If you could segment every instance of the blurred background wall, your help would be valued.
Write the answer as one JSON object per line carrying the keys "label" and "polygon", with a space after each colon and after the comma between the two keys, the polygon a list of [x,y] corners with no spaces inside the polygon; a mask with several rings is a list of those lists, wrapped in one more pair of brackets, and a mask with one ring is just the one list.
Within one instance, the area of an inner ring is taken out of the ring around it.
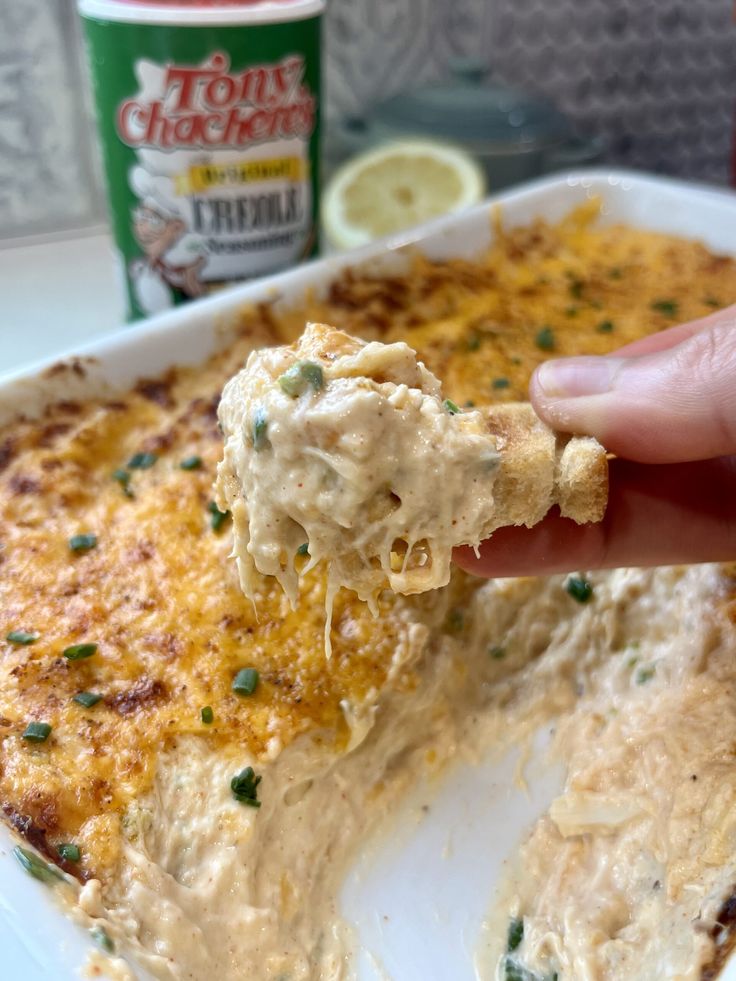
{"label": "blurred background wall", "polygon": [[[606,138],[608,162],[719,183],[728,181],[736,83],[736,37],[731,0],[329,0],[325,40],[326,113],[328,120],[361,113],[375,101],[419,82],[442,77],[451,58],[472,56],[486,60],[496,78],[550,98],[575,121],[581,132]],[[4,0],[0,5],[0,238],[98,224],[104,215],[92,148],[93,132],[80,67],[81,51],[73,0]]]}

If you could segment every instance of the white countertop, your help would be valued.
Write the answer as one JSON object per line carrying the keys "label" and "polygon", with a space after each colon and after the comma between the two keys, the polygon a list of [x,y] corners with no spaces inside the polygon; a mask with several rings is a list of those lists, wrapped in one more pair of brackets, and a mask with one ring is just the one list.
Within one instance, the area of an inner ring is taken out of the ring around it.
{"label": "white countertop", "polygon": [[10,244],[0,249],[0,373],[43,358],[74,349],[93,338],[124,327],[124,304],[110,238],[102,229],[92,233],[63,236],[43,242]]}

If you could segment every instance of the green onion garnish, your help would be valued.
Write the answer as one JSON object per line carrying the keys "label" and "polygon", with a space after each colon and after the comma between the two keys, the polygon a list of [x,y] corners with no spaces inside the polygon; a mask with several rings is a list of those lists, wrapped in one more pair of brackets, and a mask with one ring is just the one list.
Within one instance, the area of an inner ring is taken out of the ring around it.
{"label": "green onion garnish", "polygon": [[541,350],[550,351],[555,348],[555,340],[553,331],[550,326],[544,326],[537,334],[535,338],[535,343]]}
{"label": "green onion garnish", "polygon": [[324,388],[324,380],[322,368],[316,363],[309,361],[298,361],[279,377],[278,384],[285,393],[292,398],[296,398],[309,388],[316,392]]}
{"label": "green onion garnish", "polygon": [[96,926],[90,930],[90,935],[100,948],[107,953],[114,953],[115,949],[115,944],[103,926]]}
{"label": "green onion garnish", "polygon": [[481,338],[479,334],[475,333],[469,336],[466,343],[467,349],[469,351],[476,351],[480,348],[481,342]]}
{"label": "green onion garnish", "polygon": [[36,854],[21,846],[16,846],[13,850],[13,854],[24,870],[37,879],[44,882],[49,882],[63,878],[62,874],[53,866],[48,864],[39,858]]}
{"label": "green onion garnish", "polygon": [[112,475],[112,479],[119,483],[126,497],[133,498],[134,496],[129,486],[131,475],[128,470],[120,468],[114,471]]}
{"label": "green onion garnish", "polygon": [[255,451],[261,451],[270,445],[267,435],[267,429],[268,425],[266,412],[262,406],[258,406],[255,410],[253,418],[252,429],[252,438]]}
{"label": "green onion garnish", "polygon": [[719,308],[723,305],[720,300],[712,296],[708,296],[703,299],[703,303],[708,306],[712,308]]}
{"label": "green onion garnish", "polygon": [[19,646],[27,646],[33,644],[39,639],[40,635],[36,633],[27,632],[22,630],[12,630],[6,636],[6,640],[12,644]]}
{"label": "green onion garnish", "polygon": [[201,709],[200,715],[202,723],[208,725],[212,723],[214,719],[214,714],[212,709],[210,706],[206,706]]}
{"label": "green onion garnish", "polygon": [[98,540],[95,534],[87,533],[89,534],[80,534],[73,536],[69,539],[69,548],[76,553],[81,553],[89,551],[95,548],[98,544]]}
{"label": "green onion garnish", "polygon": [[585,578],[570,576],[565,584],[565,588],[569,595],[581,604],[587,603],[591,598],[593,594],[593,587]]}
{"label": "green onion garnish", "polygon": [[22,738],[30,742],[36,742],[38,743],[45,742],[52,730],[52,726],[44,722],[30,722],[22,734]]}
{"label": "green onion garnish", "polygon": [[508,378],[504,377],[497,377],[492,380],[492,389],[505,389],[510,387],[510,382]]}
{"label": "green onion garnish", "polygon": [[230,786],[235,799],[244,804],[257,808],[261,806],[261,802],[257,800],[257,788],[261,780],[261,776],[256,776],[252,767],[248,766],[238,774],[232,778]]}
{"label": "green onion garnish", "polygon": [[585,283],[579,279],[573,279],[569,285],[569,294],[575,299],[581,299],[583,290]]}
{"label": "green onion garnish", "polygon": [[679,304],[675,301],[667,299],[662,300],[658,300],[651,303],[651,309],[660,313],[668,317],[673,318],[677,316],[679,308]]}
{"label": "green onion garnish", "polygon": [[612,267],[609,271],[609,277],[612,279],[622,279],[622,270],[618,267]]}
{"label": "green onion garnish", "polygon": [[579,312],[579,308],[575,306],[570,306],[565,309],[565,315],[570,318],[577,316],[578,312]]}
{"label": "green onion garnish", "polygon": [[499,660],[505,658],[506,655],[506,651],[504,647],[496,645],[490,647],[488,653],[491,658]]}
{"label": "green onion garnish", "polygon": [[72,862],[79,862],[81,855],[79,847],[75,844],[71,843],[63,843],[58,848],[58,853],[62,859]]}
{"label": "green onion garnish", "polygon": [[127,466],[130,469],[149,469],[156,463],[158,458],[156,454],[143,452],[140,452],[133,455],[128,461]]}
{"label": "green onion garnish", "polygon": [[299,555],[309,555],[309,544],[310,543],[306,542],[298,547],[296,554]]}
{"label": "green onion garnish", "polygon": [[73,696],[72,700],[76,703],[86,708],[90,708],[92,707],[102,700],[103,696],[97,693],[85,691],[82,691]]}
{"label": "green onion garnish", "polygon": [[641,668],[637,673],[635,679],[636,684],[639,685],[643,684],[651,680],[654,676],[656,672],[655,667],[649,667],[647,668]]}
{"label": "green onion garnish", "polygon": [[464,629],[465,621],[464,611],[459,608],[452,608],[447,615],[446,626],[447,630],[451,633],[459,633]]}
{"label": "green onion garnish", "polygon": [[459,414],[461,410],[452,400],[448,398],[443,401],[443,407],[448,413],[452,415]]}
{"label": "green onion garnish", "polygon": [[511,952],[517,949],[522,942],[524,933],[524,925],[523,918],[512,918],[509,924],[507,936],[507,951]]}
{"label": "green onion garnish", "polygon": [[259,679],[259,674],[257,670],[253,668],[243,668],[237,672],[232,684],[232,690],[241,695],[252,695],[256,689]]}
{"label": "green onion garnish", "polygon": [[596,331],[602,333],[609,333],[613,332],[614,328],[614,323],[610,320],[605,320],[596,325]]}
{"label": "green onion garnish", "polygon": [[98,646],[96,643],[82,643],[69,646],[62,651],[64,657],[71,661],[81,660],[91,657],[97,652]]}
{"label": "green onion garnish", "polygon": [[202,465],[202,461],[201,457],[195,455],[186,458],[181,461],[179,465],[180,469],[187,471],[191,471],[200,469]]}
{"label": "green onion garnish", "polygon": [[208,504],[207,509],[210,514],[210,525],[213,531],[218,532],[226,521],[230,515],[230,511],[221,511],[213,500]]}

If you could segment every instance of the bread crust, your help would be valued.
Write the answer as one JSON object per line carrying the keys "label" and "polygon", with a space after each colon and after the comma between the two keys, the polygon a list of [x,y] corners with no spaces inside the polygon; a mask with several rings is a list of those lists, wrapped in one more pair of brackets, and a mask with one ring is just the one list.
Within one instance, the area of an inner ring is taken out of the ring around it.
{"label": "bread crust", "polygon": [[490,432],[495,436],[501,457],[500,466],[494,487],[494,513],[485,534],[505,525],[522,525],[530,527],[538,523],[552,506],[558,506],[562,515],[580,524],[600,521],[604,517],[608,496],[608,463],[605,448],[593,437],[572,435],[553,431],[540,420],[530,403],[516,402],[482,409]]}

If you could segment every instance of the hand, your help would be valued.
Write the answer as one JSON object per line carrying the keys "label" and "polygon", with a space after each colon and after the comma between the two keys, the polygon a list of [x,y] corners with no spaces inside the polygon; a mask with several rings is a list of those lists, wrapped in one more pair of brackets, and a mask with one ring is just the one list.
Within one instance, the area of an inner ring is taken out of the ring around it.
{"label": "hand", "polygon": [[610,493],[606,515],[602,523],[580,526],[552,512],[535,528],[502,528],[481,545],[479,560],[469,548],[456,549],[454,559],[460,566],[478,575],[502,577],[628,566],[648,566],[736,559],[736,305],[707,317],[645,338],[604,357],[579,357],[548,361],[539,367],[530,382],[530,396],[536,412],[548,425],[560,431],[595,436],[616,458],[610,462]]}

